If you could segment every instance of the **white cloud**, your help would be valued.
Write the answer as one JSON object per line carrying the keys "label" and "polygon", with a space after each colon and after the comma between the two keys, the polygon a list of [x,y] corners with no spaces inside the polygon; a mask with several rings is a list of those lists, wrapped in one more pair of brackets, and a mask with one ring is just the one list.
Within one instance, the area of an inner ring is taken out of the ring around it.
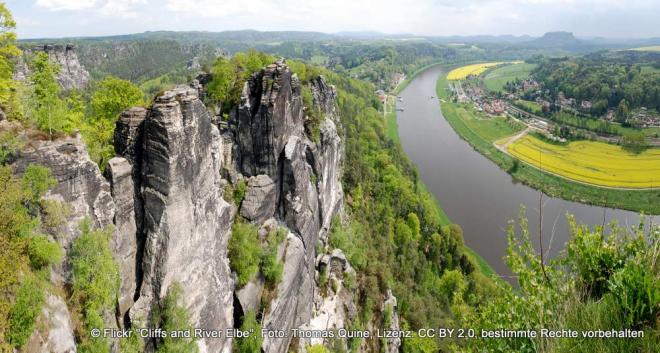
{"label": "white cloud", "polygon": [[110,1],[107,1],[103,6],[99,8],[99,12],[103,15],[108,16],[113,16],[120,17],[126,19],[133,19],[138,17],[138,13],[136,10],[136,6],[145,4],[148,2],[145,0],[114,0]]}
{"label": "white cloud", "polygon": [[71,10],[81,10],[93,8],[97,4],[98,0],[37,0],[36,5],[43,8],[54,11]]}

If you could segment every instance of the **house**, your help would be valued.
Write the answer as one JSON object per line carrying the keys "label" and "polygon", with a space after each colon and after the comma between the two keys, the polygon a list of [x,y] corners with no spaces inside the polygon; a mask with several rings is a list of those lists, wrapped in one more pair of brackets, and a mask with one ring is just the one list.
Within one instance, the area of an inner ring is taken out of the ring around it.
{"label": "house", "polygon": [[384,103],[387,97],[384,91],[382,90],[378,90],[375,92],[381,102]]}
{"label": "house", "polygon": [[591,110],[592,106],[592,104],[591,102],[587,100],[582,100],[584,101],[581,101],[580,107],[582,110],[587,111]]}

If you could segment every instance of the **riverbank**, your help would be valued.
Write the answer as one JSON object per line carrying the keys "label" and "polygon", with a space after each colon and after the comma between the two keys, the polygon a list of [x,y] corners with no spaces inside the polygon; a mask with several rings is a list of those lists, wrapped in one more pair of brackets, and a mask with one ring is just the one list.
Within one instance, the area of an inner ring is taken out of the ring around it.
{"label": "riverbank", "polygon": [[[386,127],[388,136],[395,144],[400,145],[400,139],[398,131],[396,104],[397,96],[421,73],[431,68],[440,65],[444,63],[435,63],[423,67],[417,70],[398,85],[388,96],[386,103],[387,104],[385,116]],[[465,254],[477,267],[485,276],[496,281],[502,281],[502,279],[490,264],[480,255],[474,250],[464,245]],[[443,224],[448,225],[453,223],[443,209],[439,201],[428,189],[424,182],[420,180],[417,184],[421,192],[429,194],[432,198],[438,210]]]}
{"label": "riverbank", "polygon": [[547,173],[523,163],[519,162],[510,156],[498,150],[493,143],[498,140],[517,133],[515,129],[494,131],[487,124],[494,124],[487,121],[476,122],[470,117],[474,117],[475,112],[471,112],[469,106],[448,102],[448,94],[446,88],[446,75],[441,75],[436,86],[436,94],[445,101],[440,105],[444,117],[461,138],[469,143],[472,147],[495,163],[517,180],[543,192],[552,197],[558,197],[566,200],[606,207],[617,208],[650,214],[660,214],[660,190],[623,190],[603,188],[576,183],[560,177]]}

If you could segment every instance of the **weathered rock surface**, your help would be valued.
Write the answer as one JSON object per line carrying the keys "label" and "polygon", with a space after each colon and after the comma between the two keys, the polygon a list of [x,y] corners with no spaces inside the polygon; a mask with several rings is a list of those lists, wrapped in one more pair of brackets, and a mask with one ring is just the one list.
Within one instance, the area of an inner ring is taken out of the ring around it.
{"label": "weathered rock surface", "polygon": [[337,118],[336,115],[336,90],[334,86],[327,84],[323,76],[319,76],[311,80],[311,88],[314,104],[326,117],[333,119]]}
{"label": "weathered rock surface", "polygon": [[[81,65],[73,44],[67,45],[47,45],[31,48],[23,48],[24,56],[39,52],[44,52],[48,54],[50,61],[60,66],[60,70],[57,76],[57,80],[63,90],[82,89],[88,85],[90,78],[89,72]],[[15,80],[23,81],[27,80],[31,72],[23,57],[19,59],[16,66],[14,76]]]}
{"label": "weathered rock surface", "polygon": [[[144,272],[139,298],[131,310],[130,315],[134,322],[145,322],[154,306],[166,295],[169,287],[176,281],[180,284],[184,293],[183,298],[191,316],[192,325],[196,328],[222,330],[233,326],[233,294],[234,284],[230,274],[227,256],[227,246],[233,214],[232,207],[220,197],[220,173],[221,143],[218,130],[211,122],[211,116],[197,96],[197,91],[189,87],[181,87],[164,93],[156,99],[144,122],[143,161],[141,167],[144,214],[144,233],[146,237],[142,266]],[[200,348],[205,352],[230,352],[231,339],[226,338],[199,340]]]}
{"label": "weathered rock surface", "polygon": [[22,351],[28,353],[41,353],[45,352],[52,353],[74,353],[77,351],[69,312],[65,303],[61,298],[53,294],[48,294],[40,316],[37,321],[41,329],[36,329],[26,344]]}
{"label": "weathered rock surface", "polygon": [[121,280],[120,291],[118,298],[118,317],[123,318],[133,304],[137,287],[138,263],[138,250],[141,242],[135,219],[135,204],[134,197],[135,191],[131,164],[123,157],[113,157],[108,163],[106,171],[110,181],[112,194],[116,207],[114,222],[115,226],[115,232],[110,244],[115,260],[119,267]]}
{"label": "weathered rock surface", "polygon": [[[297,76],[291,73],[282,59],[253,75],[246,83],[238,110],[231,122],[235,132],[239,172],[250,177],[249,187],[240,212],[243,216],[258,223],[274,214],[289,230],[284,260],[283,278],[276,288],[276,294],[262,320],[262,326],[268,330],[289,330],[309,323],[312,316],[316,287],[314,278],[316,269],[315,247],[321,236],[326,233],[333,215],[338,211],[342,195],[339,179],[341,160],[341,142],[333,122],[329,118],[321,125],[321,142],[313,143],[306,134],[304,129],[305,113],[302,105],[301,86]],[[329,115],[334,114],[334,90],[321,78],[313,82],[315,98],[321,105],[321,111]],[[267,353],[286,353],[291,337],[281,339],[267,337],[263,342],[263,350]],[[269,179],[274,183],[273,191]]]}
{"label": "weathered rock surface", "polygon": [[[314,296],[314,281],[313,274],[314,268],[309,268],[309,263],[305,246],[299,236],[290,233],[287,237],[287,242],[284,262],[283,277],[277,288],[277,297],[271,302],[269,310],[262,323],[262,327],[267,330],[283,330],[288,333],[293,328],[299,327],[311,319],[312,300]],[[268,338],[264,339],[262,348],[264,352],[286,352],[292,337],[280,338]]]}
{"label": "weathered rock surface", "polygon": [[303,132],[303,106],[300,94],[300,83],[296,75],[291,72],[282,59],[251,76],[244,87],[237,115],[237,140],[240,158],[238,162],[240,170],[246,176],[265,174],[274,178],[282,151],[290,136],[296,135],[301,136]]}
{"label": "weathered rock surface", "polygon": [[[398,314],[397,300],[390,290],[388,290],[387,295],[383,304],[382,311],[389,316],[389,326],[384,328],[385,329],[393,331],[400,331],[400,322]],[[399,353],[402,342],[400,337],[392,337],[386,339],[387,345],[385,348],[385,352],[390,353]]]}
{"label": "weathered rock surface", "polygon": [[258,224],[261,224],[274,215],[277,205],[277,193],[276,186],[271,178],[266,175],[258,175],[248,179],[246,194],[241,204],[240,214],[244,217]]}
{"label": "weathered rock surface", "polygon": [[110,185],[102,175],[98,167],[89,157],[85,147],[79,136],[63,138],[55,141],[33,141],[19,152],[14,166],[17,173],[21,175],[30,164],[40,165],[48,168],[58,183],[44,197],[68,204],[71,211],[66,224],[66,230],[56,240],[67,251],[72,242],[80,233],[78,228],[80,221],[88,217],[96,228],[104,228],[112,224],[115,210],[115,205],[110,192]]}
{"label": "weathered rock surface", "polygon": [[[340,249],[334,249],[331,254],[327,254],[319,256],[318,267],[319,274],[324,272],[327,277],[326,289],[315,291],[314,305],[312,317],[310,321],[302,326],[301,329],[310,330],[330,330],[347,329],[352,321],[356,319],[357,309],[353,301],[353,294],[347,284],[346,278],[351,277],[355,280],[355,272],[343,253]],[[310,345],[327,343],[321,338],[313,338],[311,339],[303,339],[301,342],[303,347]]]}

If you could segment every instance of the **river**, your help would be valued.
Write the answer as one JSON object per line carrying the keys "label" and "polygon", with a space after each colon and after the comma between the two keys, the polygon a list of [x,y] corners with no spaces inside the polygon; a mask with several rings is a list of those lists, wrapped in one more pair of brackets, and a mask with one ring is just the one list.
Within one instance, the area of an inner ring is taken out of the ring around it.
{"label": "river", "polygon": [[[437,80],[445,68],[437,66],[420,73],[401,93],[402,101],[397,103],[397,108],[405,109],[397,113],[400,139],[405,152],[418,169],[420,176],[453,222],[459,224],[463,230],[465,243],[484,258],[498,274],[511,281],[511,273],[503,259],[507,247],[506,230],[509,221],[517,219],[521,205],[526,205],[530,234],[538,251],[538,228],[539,191],[513,181],[510,175],[476,151],[465,141],[459,137],[442,115],[435,90]],[[605,216],[608,221],[616,218],[621,226],[635,226],[639,221],[639,214],[628,211],[592,206],[550,197],[543,195],[543,227],[544,251],[553,256],[563,249],[569,235],[566,214],[573,214],[578,222],[593,225],[601,225]],[[652,221],[657,224],[659,216]]]}

